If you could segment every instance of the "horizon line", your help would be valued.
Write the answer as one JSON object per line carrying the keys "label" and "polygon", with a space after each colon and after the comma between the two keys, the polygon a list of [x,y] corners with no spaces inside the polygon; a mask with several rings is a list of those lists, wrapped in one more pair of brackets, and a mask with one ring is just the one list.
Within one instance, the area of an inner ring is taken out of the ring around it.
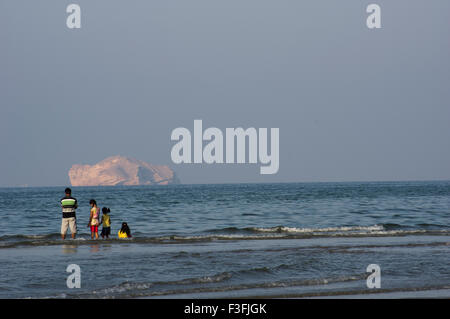
{"label": "horizon line", "polygon": [[35,186],[21,185],[15,186],[0,186],[0,188],[43,188],[66,187],[112,187],[143,187],[147,186],[152,187],[164,187],[178,185],[229,185],[252,184],[296,184],[303,183],[307,184],[322,183],[384,183],[407,182],[450,182],[450,179],[445,178],[443,179],[422,179],[400,180],[360,180],[324,181],[300,181],[278,182],[240,182],[206,183],[182,183],[163,185],[154,184],[150,185],[109,185],[87,186],[74,186],[66,184],[62,185],[53,185],[43,186],[45,185]]}

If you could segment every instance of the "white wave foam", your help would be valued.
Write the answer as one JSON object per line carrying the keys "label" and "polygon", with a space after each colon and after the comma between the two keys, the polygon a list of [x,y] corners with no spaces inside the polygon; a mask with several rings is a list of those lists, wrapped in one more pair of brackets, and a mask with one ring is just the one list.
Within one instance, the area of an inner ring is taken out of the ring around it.
{"label": "white wave foam", "polygon": [[124,283],[111,287],[99,290],[96,290],[92,291],[93,296],[94,295],[108,295],[121,294],[125,293],[129,291],[136,291],[149,289],[152,285],[152,283],[142,283],[124,282]]}
{"label": "white wave foam", "polygon": [[372,226],[346,226],[338,227],[316,228],[301,228],[281,226],[266,228],[261,228],[257,227],[252,229],[259,232],[275,232],[298,233],[312,233],[335,232],[342,232],[363,231],[373,232],[376,231],[383,231],[384,227],[381,225],[374,225]]}

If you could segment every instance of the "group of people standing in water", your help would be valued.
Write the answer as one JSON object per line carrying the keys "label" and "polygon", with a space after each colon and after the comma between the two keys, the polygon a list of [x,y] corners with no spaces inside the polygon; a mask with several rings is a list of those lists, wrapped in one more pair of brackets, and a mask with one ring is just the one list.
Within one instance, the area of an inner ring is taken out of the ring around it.
{"label": "group of people standing in water", "polygon": [[[94,199],[90,199],[90,215],[87,227],[89,227],[91,232],[91,239],[99,239],[98,229],[101,224],[102,228],[101,234],[102,238],[109,238],[111,230],[111,220],[109,215],[110,209],[104,206],[101,211],[102,215],[100,220],[100,209]],[[65,196],[61,200],[62,213],[61,234],[61,238],[65,239],[68,229],[70,228],[72,239],[75,239],[77,231],[76,216],[76,210],[78,206],[76,198],[72,197],[70,188],[65,188]],[[121,228],[118,233],[118,238],[131,238],[131,232],[126,222],[123,222]]]}
{"label": "group of people standing in water", "polygon": [[99,209],[95,200],[91,198],[90,203],[91,208],[89,220],[88,225],[91,231],[91,239],[97,239],[99,238],[98,231],[99,225],[103,225],[101,233],[102,238],[109,238],[110,232],[110,215],[109,217],[110,209],[106,207],[102,207],[102,216],[100,221],[99,216],[100,209]]}

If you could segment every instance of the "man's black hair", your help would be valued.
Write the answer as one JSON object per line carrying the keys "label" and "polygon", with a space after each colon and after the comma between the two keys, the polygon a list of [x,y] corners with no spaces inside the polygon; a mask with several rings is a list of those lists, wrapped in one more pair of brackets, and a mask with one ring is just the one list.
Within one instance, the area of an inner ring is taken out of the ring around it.
{"label": "man's black hair", "polygon": [[69,194],[70,196],[71,193],[71,189],[70,188],[66,188],[65,190],[65,194]]}

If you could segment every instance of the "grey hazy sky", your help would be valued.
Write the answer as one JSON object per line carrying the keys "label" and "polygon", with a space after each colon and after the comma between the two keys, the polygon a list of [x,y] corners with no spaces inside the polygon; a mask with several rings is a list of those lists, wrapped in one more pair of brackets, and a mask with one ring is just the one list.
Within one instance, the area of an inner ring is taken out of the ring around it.
{"label": "grey hazy sky", "polygon": [[[1,0],[0,6],[0,186],[35,185],[64,185],[68,183],[67,172],[73,163],[92,164],[111,155],[121,154],[157,164],[169,164],[186,183],[450,179],[450,0],[345,1],[289,0],[164,0],[151,1],[99,0],[48,1]],[[174,165],[170,158],[170,132],[177,127],[186,127],[193,131],[193,119],[202,119],[204,127],[280,127],[280,169],[277,175],[259,175],[259,165]],[[366,26],[366,5],[376,3],[382,7],[382,30],[369,30]],[[65,7],[71,3],[78,3],[82,10],[82,29],[74,30],[67,29]]]}

